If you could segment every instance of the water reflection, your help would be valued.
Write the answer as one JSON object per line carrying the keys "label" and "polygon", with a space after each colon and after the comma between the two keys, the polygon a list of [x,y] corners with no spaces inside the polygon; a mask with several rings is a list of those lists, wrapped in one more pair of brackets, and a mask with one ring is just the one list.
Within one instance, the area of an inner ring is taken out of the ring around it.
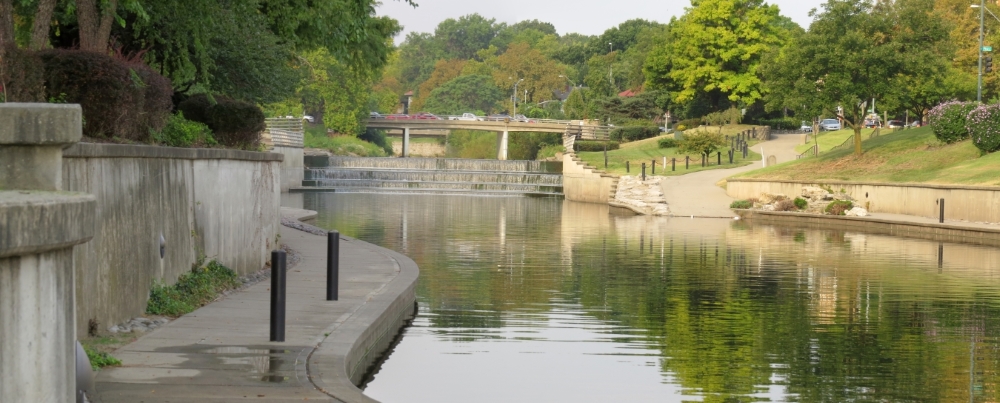
{"label": "water reflection", "polygon": [[754,225],[745,222],[615,215],[606,207],[550,199],[354,194],[306,194],[304,207],[320,211],[319,225],[406,253],[422,267],[418,290],[420,313],[365,392],[385,402],[594,401],[969,401],[997,401],[1000,250],[992,248],[852,232]]}

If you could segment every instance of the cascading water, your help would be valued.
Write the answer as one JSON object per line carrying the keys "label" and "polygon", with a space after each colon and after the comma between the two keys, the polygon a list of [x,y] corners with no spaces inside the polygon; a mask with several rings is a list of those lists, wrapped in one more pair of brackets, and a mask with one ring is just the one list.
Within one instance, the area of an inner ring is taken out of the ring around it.
{"label": "cascading water", "polygon": [[307,156],[305,174],[301,191],[440,193],[456,194],[469,193],[477,194],[507,195],[562,196],[562,163],[545,161],[516,161],[418,158],[378,158]]}

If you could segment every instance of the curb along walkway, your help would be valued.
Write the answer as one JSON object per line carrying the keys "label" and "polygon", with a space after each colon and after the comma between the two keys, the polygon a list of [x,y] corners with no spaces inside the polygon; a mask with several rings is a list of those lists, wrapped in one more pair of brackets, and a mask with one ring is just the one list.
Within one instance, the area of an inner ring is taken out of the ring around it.
{"label": "curb along walkway", "polygon": [[[98,372],[95,401],[108,403],[127,402],[230,402],[252,400],[272,402],[315,401],[372,402],[350,380],[358,379],[389,343],[408,314],[412,314],[418,268],[409,258],[384,248],[343,236],[340,242],[340,280],[339,301],[326,301],[326,237],[282,226],[280,230],[281,242],[301,255],[301,261],[293,267],[288,267],[285,342],[269,342],[270,278],[183,316],[123,347],[113,354],[123,362],[122,367],[108,368]],[[282,208],[282,217],[289,219],[309,218],[311,211]]]}

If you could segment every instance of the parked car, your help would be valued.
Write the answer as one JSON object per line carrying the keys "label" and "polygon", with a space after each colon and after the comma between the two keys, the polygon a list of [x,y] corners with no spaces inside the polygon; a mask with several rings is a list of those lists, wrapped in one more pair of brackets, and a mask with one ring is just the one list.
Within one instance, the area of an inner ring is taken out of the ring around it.
{"label": "parked car", "polygon": [[900,120],[890,120],[888,121],[887,122],[887,127],[895,129],[896,128],[900,128],[904,127],[904,122]]}
{"label": "parked car", "polygon": [[813,129],[812,123],[808,121],[801,121],[801,123],[800,130],[806,132],[811,132]]}
{"label": "parked car", "polygon": [[495,114],[487,116],[486,119],[488,121],[504,121],[511,118],[510,117],[510,116],[504,113],[500,113],[502,114]]}
{"label": "parked car", "polygon": [[451,118],[451,120],[470,121],[483,121],[483,118],[476,115],[472,113],[463,113],[463,115],[461,116],[456,116]]}
{"label": "parked car", "polygon": [[534,120],[529,118],[522,114],[517,114],[510,120],[513,121],[525,123],[535,123],[535,121]]}
{"label": "parked car", "polygon": [[863,123],[863,127],[865,128],[869,128],[882,127],[882,123],[880,119],[876,118],[866,118]]}
{"label": "parked car", "polygon": [[820,123],[820,129],[829,131],[840,130],[842,127],[840,121],[837,119],[823,119]]}
{"label": "parked car", "polygon": [[377,112],[370,112],[370,114],[369,118],[372,119],[381,119],[386,117]]}
{"label": "parked car", "polygon": [[443,119],[431,113],[427,112],[420,112],[412,116],[414,119],[429,120],[441,120]]}
{"label": "parked car", "polygon": [[383,118],[391,120],[399,120],[412,119],[414,118],[409,115],[403,114],[392,114],[388,115],[383,115]]}
{"label": "parked car", "polygon": [[305,115],[304,117],[303,115],[303,119],[309,122],[310,123],[315,123],[315,121],[314,117],[309,115]]}

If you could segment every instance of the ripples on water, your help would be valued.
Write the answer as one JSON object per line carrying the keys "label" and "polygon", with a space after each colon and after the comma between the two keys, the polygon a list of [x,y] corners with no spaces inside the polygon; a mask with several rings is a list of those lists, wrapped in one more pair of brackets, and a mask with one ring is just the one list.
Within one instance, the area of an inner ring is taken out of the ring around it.
{"label": "ripples on water", "polygon": [[402,252],[419,264],[418,315],[364,393],[384,402],[678,402],[685,401],[730,402],[771,401],[822,402],[862,401],[911,402],[997,402],[1000,255],[998,249],[949,243],[936,242],[874,234],[756,225],[735,221],[610,215],[608,207],[549,199],[373,194],[306,194],[303,207],[319,211],[318,225]]}

